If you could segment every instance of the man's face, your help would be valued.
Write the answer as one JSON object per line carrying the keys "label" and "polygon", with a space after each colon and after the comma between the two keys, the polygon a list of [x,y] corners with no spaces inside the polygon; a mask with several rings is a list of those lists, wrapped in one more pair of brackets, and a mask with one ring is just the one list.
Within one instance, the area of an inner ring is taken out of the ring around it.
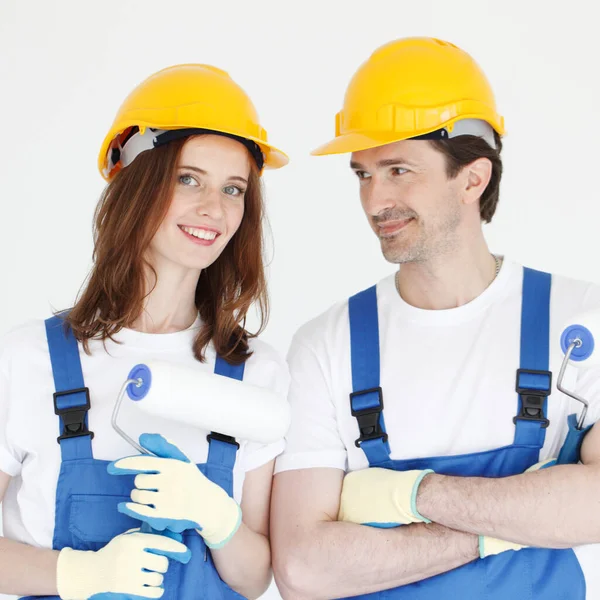
{"label": "man's face", "polygon": [[461,178],[449,179],[446,173],[445,157],[424,140],[406,140],[375,148],[352,153],[351,166],[359,178],[361,203],[373,230],[380,240],[382,251],[388,261],[394,263],[424,262],[448,252],[457,246],[459,241],[458,229],[463,219],[463,208],[460,192]]}

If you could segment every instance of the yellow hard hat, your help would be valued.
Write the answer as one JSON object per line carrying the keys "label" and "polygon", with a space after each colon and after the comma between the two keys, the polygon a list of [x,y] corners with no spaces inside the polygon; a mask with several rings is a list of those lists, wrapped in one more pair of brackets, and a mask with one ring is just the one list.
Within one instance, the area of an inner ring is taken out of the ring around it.
{"label": "yellow hard hat", "polygon": [[449,42],[424,37],[399,39],[380,47],[358,69],[347,88],[342,110],[336,115],[336,138],[313,151],[312,155],[325,155],[359,151],[406,139],[418,137],[441,139],[468,134],[479,135],[494,146],[493,129],[500,135],[504,135],[504,119],[497,113],[494,96],[487,78],[470,55]]}
{"label": "yellow hard hat", "polygon": [[166,68],[152,75],[136,87],[123,102],[103,143],[98,158],[98,167],[103,177],[108,181],[122,168],[131,162],[140,152],[150,149],[177,137],[198,133],[215,131],[238,140],[249,147],[262,172],[262,167],[278,168],[287,164],[289,159],[284,153],[267,142],[267,131],[261,127],[256,109],[247,94],[231,78],[226,72],[210,65],[194,64],[183,64]]}

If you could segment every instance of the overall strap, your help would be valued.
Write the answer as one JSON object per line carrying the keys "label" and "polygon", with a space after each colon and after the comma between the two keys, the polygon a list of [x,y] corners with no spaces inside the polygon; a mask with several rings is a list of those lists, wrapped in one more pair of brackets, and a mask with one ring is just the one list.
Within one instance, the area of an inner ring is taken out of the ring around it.
{"label": "overall strap", "polygon": [[550,274],[527,268],[524,268],[522,303],[520,353],[520,367],[517,371],[516,388],[518,395],[518,414],[514,417],[515,429],[514,444],[519,445],[528,445],[540,448],[544,445],[546,429],[549,424],[547,417],[547,399],[551,392],[552,384],[552,374],[549,370],[550,299],[552,278]]}
{"label": "overall strap", "polygon": [[[239,446],[234,437],[221,434],[217,432],[211,432],[207,437],[209,444],[208,458],[206,464],[207,474],[210,474],[212,480],[220,485],[231,496],[233,493],[233,480],[232,476],[236,458],[237,451]],[[215,364],[214,373],[223,376],[242,381],[244,376],[245,363],[238,365],[231,365],[219,356],[217,356]]]}
{"label": "overall strap", "polygon": [[87,414],[90,408],[89,388],[85,387],[80,358],[78,344],[70,328],[59,315],[45,320],[46,332],[55,387],[54,400],[54,409],[59,418],[59,430],[60,434],[57,440],[60,445],[62,460],[89,459],[93,458],[91,440],[94,434],[88,430],[88,421]]}
{"label": "overall strap", "polygon": [[390,451],[383,413],[383,397],[380,385],[380,356],[377,294],[376,285],[349,298],[349,313],[352,387],[353,391],[350,395],[351,413],[358,421],[359,435],[354,444],[363,450],[371,466],[387,461],[390,457]]}

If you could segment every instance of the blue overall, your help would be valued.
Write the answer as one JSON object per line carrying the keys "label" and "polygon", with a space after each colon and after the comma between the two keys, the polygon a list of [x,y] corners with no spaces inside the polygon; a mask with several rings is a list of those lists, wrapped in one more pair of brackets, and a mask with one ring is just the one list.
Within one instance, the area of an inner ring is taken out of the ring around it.
{"label": "blue overall", "polygon": [[[98,550],[116,536],[130,529],[140,527],[140,522],[118,512],[117,503],[130,500],[130,493],[134,486],[134,476],[112,476],[107,473],[108,461],[94,459],[91,442],[93,435],[87,428],[87,412],[90,407],[89,389],[85,388],[77,343],[70,330],[66,331],[63,320],[57,317],[46,320],[46,329],[56,392],[54,396],[55,411],[59,416],[61,435],[58,439],[61,449],[62,461],[57,487],[53,549],[59,550],[65,547],[81,550]],[[223,582],[214,565],[211,555],[202,538],[194,529],[183,533],[183,543],[191,550],[192,558],[186,566],[170,559],[168,571],[165,575],[163,600],[220,599],[241,599],[242,597]],[[233,438],[213,433],[208,437],[209,449],[207,462],[197,466],[208,478],[220,486],[232,497],[233,491],[233,470],[238,446]],[[215,373],[240,380],[244,379],[244,365],[232,366],[217,356]],[[58,596],[44,596],[49,599],[58,600]]]}
{"label": "blue overall", "polygon": [[[383,398],[380,382],[379,333],[376,288],[372,287],[351,298],[349,304],[353,392],[350,396],[352,414],[357,418],[361,437],[355,442],[365,453],[371,467],[381,467],[400,471],[432,469],[437,473],[454,476],[504,477],[522,473],[528,468],[538,462],[547,426],[547,398],[550,393],[552,375],[549,371],[549,332],[551,275],[526,268],[524,272],[521,323],[520,368],[517,372],[517,410],[514,418],[515,434],[512,445],[479,453],[392,461],[383,415]],[[565,600],[584,600],[586,587],[583,574],[574,551],[527,548],[516,552],[510,551],[477,560],[448,572],[408,585],[385,591],[354,597],[421,600],[453,599],[520,600],[524,599]],[[569,443],[571,456],[577,443],[571,436]]]}

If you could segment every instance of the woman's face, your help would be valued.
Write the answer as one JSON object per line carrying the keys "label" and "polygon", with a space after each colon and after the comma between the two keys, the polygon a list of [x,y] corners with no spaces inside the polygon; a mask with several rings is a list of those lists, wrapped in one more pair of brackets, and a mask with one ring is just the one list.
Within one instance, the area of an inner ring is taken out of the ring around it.
{"label": "woman's face", "polygon": [[218,135],[203,135],[190,138],[183,147],[177,168],[174,192],[168,212],[150,244],[148,258],[154,267],[163,267],[169,264],[200,271],[210,265],[217,259],[240,225],[244,214],[244,199],[250,173],[250,157],[245,147],[237,141]]}

